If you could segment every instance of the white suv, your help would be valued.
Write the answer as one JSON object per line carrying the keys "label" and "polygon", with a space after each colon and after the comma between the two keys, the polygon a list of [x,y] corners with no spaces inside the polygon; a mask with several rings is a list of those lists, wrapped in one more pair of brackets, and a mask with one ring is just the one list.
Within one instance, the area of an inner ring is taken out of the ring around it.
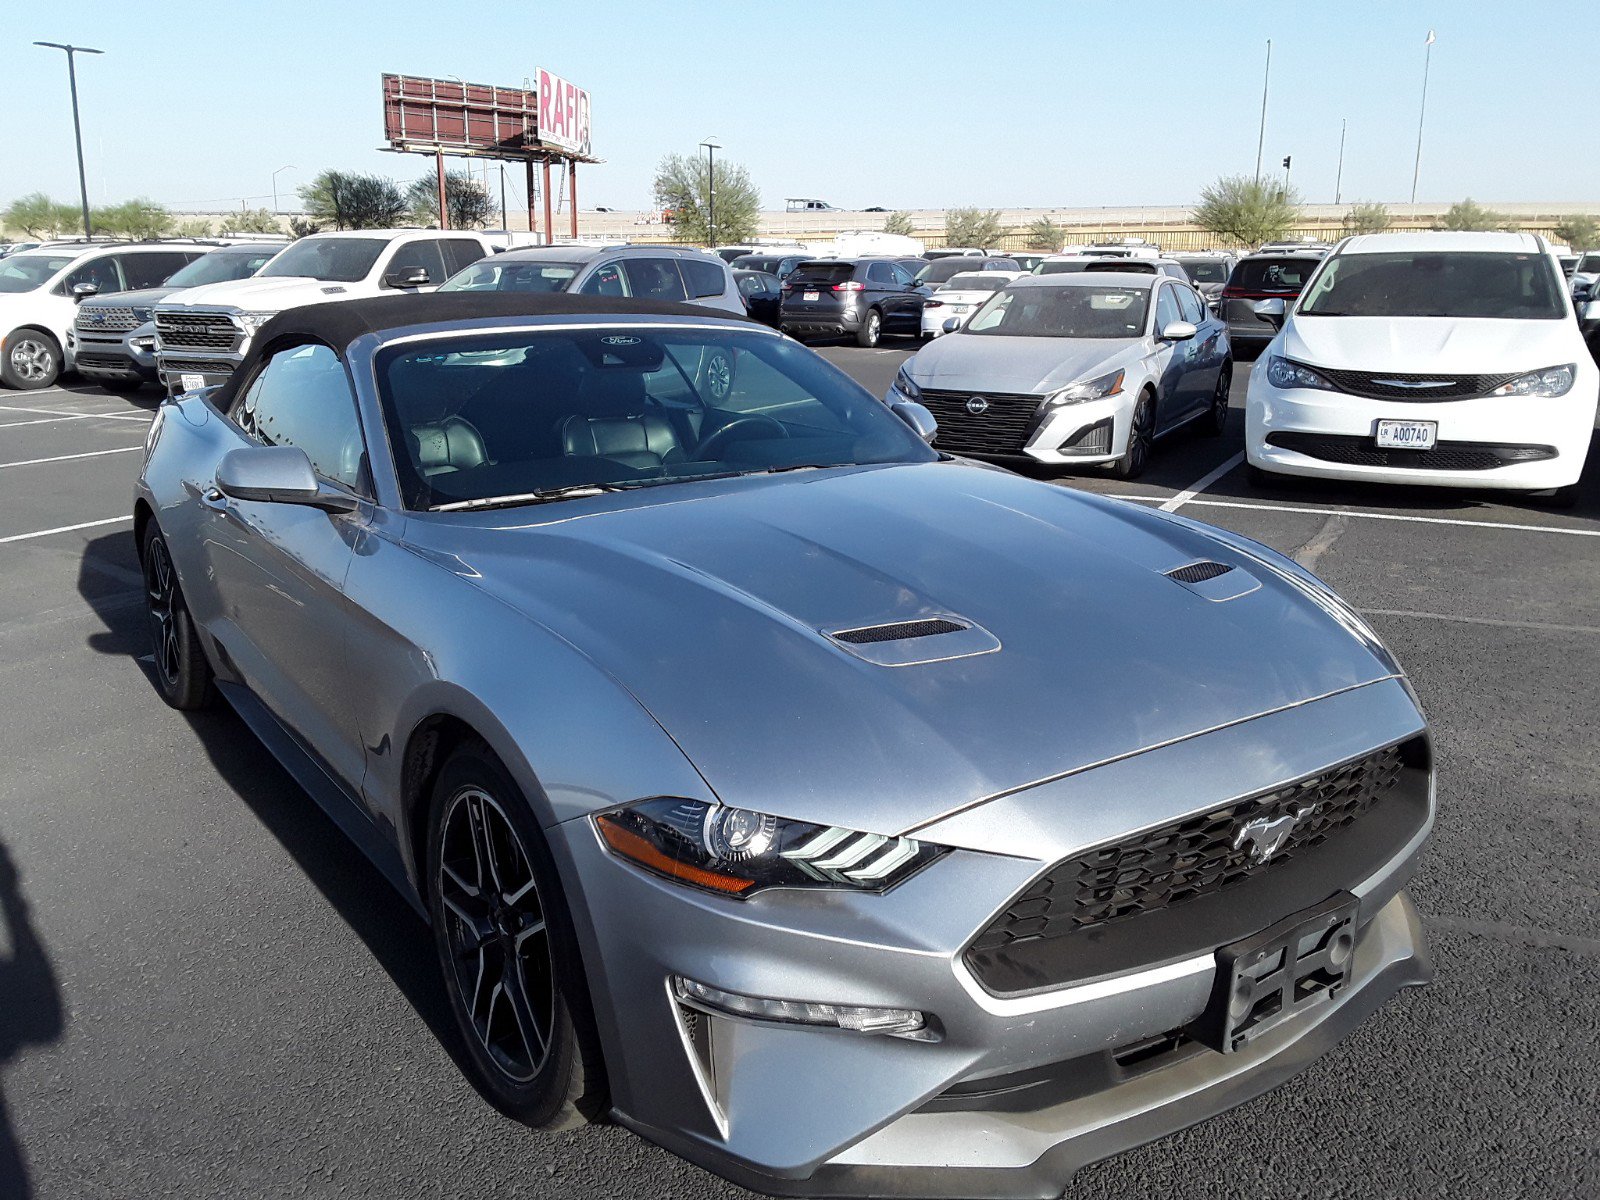
{"label": "white suv", "polygon": [[80,241],[49,243],[0,258],[0,381],[11,388],[34,390],[51,386],[63,371],[71,369],[67,335],[75,319],[77,302],[89,296],[104,296],[158,286],[169,276],[213,248],[213,244],[168,242],[128,243]]}
{"label": "white suv", "polygon": [[1451,487],[1509,489],[1546,493],[1557,503],[1570,503],[1590,444],[1600,392],[1600,375],[1583,342],[1558,262],[1543,239],[1526,233],[1434,233],[1364,235],[1346,239],[1323,261],[1296,300],[1268,299],[1255,304],[1257,315],[1283,324],[1252,369],[1247,403],[1246,450],[1252,472]]}
{"label": "white suv", "polygon": [[359,230],[312,234],[286,247],[253,277],[189,289],[170,296],[155,307],[158,369],[169,392],[190,391],[223,382],[241,361],[252,336],[274,314],[295,306],[379,295],[386,291],[429,291],[460,270],[494,251],[488,240],[472,231],[404,230]]}

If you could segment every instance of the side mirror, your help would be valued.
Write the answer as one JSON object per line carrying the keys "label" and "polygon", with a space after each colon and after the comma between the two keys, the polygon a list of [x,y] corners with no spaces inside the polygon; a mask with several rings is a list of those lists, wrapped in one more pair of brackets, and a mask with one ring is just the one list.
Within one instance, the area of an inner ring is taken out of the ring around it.
{"label": "side mirror", "polygon": [[1160,332],[1160,339],[1166,341],[1184,341],[1194,339],[1199,329],[1192,323],[1181,320],[1168,323]]}
{"label": "side mirror", "polygon": [[961,327],[962,323],[961,319],[956,317],[946,318],[941,327],[944,333],[952,333],[956,331]]}
{"label": "side mirror", "polygon": [[219,492],[234,499],[310,506],[330,512],[347,512],[356,508],[357,503],[353,497],[322,484],[317,478],[307,455],[300,448],[291,446],[267,446],[235,449],[222,456],[216,471],[215,484]]}
{"label": "side mirror", "polygon": [[931,411],[921,404],[909,401],[900,401],[891,405],[891,410],[899,417],[925,442],[931,442],[937,433],[937,422]]}
{"label": "side mirror", "polygon": [[1272,298],[1254,302],[1253,311],[1258,318],[1269,322],[1276,326],[1281,326],[1285,318],[1286,307],[1283,298]]}
{"label": "side mirror", "polygon": [[85,299],[97,295],[100,291],[99,285],[91,282],[83,282],[73,286],[72,293],[75,302],[80,302]]}
{"label": "side mirror", "polygon": [[397,289],[407,289],[427,286],[430,282],[430,275],[426,269],[421,267],[412,267],[386,274],[383,279],[385,286]]}

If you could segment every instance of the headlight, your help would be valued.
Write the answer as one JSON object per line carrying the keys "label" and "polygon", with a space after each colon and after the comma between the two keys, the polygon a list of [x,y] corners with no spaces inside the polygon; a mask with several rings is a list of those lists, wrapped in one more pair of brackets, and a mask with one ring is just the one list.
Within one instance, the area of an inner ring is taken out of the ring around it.
{"label": "headlight", "polygon": [[133,307],[131,311],[133,318],[141,324],[148,322],[152,319],[153,313],[153,309],[148,307]]}
{"label": "headlight", "polygon": [[1291,388],[1312,388],[1328,390],[1334,390],[1333,385],[1317,372],[1306,366],[1278,356],[1270,356],[1267,372],[1268,381],[1275,387],[1284,389]]}
{"label": "headlight", "polygon": [[915,402],[920,402],[922,397],[920,387],[912,381],[908,375],[904,366],[902,366],[896,376],[893,385],[894,389],[898,391],[908,399]]}
{"label": "headlight", "polygon": [[1571,388],[1575,380],[1575,364],[1569,364],[1527,373],[1514,379],[1488,394],[1495,396],[1509,396],[1556,397],[1566,394]]}
{"label": "headlight", "polygon": [[604,843],[616,855],[674,881],[730,897],[745,898],[770,887],[823,888],[882,893],[945,853],[947,848],[912,840],[783,819],[764,813],[700,801],[668,797],[648,800],[597,815],[593,820]]}
{"label": "headlight", "polygon": [[1119,370],[1094,379],[1077,382],[1047,397],[1046,404],[1075,404],[1104,398],[1121,393],[1124,380],[1124,372]]}
{"label": "headlight", "polygon": [[237,314],[237,318],[247,336],[252,336],[269,320],[278,314],[274,312],[241,312]]}

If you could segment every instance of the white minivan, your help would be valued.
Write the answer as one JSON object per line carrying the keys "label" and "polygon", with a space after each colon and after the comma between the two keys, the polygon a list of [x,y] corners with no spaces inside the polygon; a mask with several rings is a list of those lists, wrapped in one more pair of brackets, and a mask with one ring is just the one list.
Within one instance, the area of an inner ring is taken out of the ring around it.
{"label": "white minivan", "polygon": [[1341,242],[1312,275],[1297,300],[1260,300],[1255,311],[1281,327],[1252,368],[1247,402],[1246,452],[1252,475],[1275,474],[1452,487],[1508,489],[1542,493],[1558,504],[1572,501],[1594,431],[1600,374],[1583,341],[1557,259],[1543,239],[1526,233],[1422,232],[1354,236]]}

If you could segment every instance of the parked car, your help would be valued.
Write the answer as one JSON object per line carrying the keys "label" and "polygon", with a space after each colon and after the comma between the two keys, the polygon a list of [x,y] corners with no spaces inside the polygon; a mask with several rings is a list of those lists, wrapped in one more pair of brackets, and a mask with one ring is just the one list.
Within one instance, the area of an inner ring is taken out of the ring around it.
{"label": "parked car", "polygon": [[921,335],[925,341],[940,335],[946,322],[952,318],[963,320],[1009,282],[1019,276],[1019,272],[999,271],[983,271],[958,274],[936,288],[925,301],[922,312]]}
{"label": "parked car", "polygon": [[1348,237],[1325,259],[1293,306],[1281,298],[1262,301],[1257,311],[1282,326],[1251,372],[1245,450],[1257,478],[1269,473],[1405,484],[1544,492],[1557,504],[1571,503],[1592,438],[1600,395],[1600,373],[1584,345],[1558,263],[1542,239],[1530,234],[1425,232]]}
{"label": "parked car", "polygon": [[1007,252],[1007,256],[1017,262],[1020,270],[1024,272],[1031,272],[1041,263],[1051,256],[1048,252]]}
{"label": "parked car", "polygon": [[[741,318],[611,296],[469,294],[368,299],[295,309],[269,321],[231,381],[162,407],[133,507],[156,687],[178,709],[221,695],[427,919],[443,997],[459,1030],[460,1064],[499,1109],[536,1126],[604,1116],[752,1189],[793,1194],[1058,1196],[1077,1166],[1232,1107],[1287,1080],[1429,970],[1422,925],[1405,889],[1434,823],[1431,735],[1400,667],[1358,613],[1287,556],[1185,518],[942,457],[922,443],[925,410],[891,411],[809,350]],[[727,348],[753,364],[725,404],[656,402],[676,359]],[[1399,1086],[1410,1064],[1381,1054],[1361,1068],[1375,1092]],[[393,1098],[352,1093],[343,1102],[382,1110]],[[1075,290],[1030,279],[1016,293]]]}
{"label": "parked car", "polygon": [[1258,248],[1257,253],[1309,253],[1324,255],[1332,250],[1333,245],[1308,236],[1300,238],[1265,242]]}
{"label": "parked car", "polygon": [[13,242],[0,243],[0,258],[4,258],[12,254],[37,248],[42,244],[34,241],[19,241]]}
{"label": "parked car", "polygon": [[1034,267],[1031,273],[1035,275],[1044,275],[1067,274],[1083,271],[1091,262],[1106,262],[1121,264],[1129,261],[1126,257],[1106,256],[1097,255],[1089,252],[1070,252],[1048,256]]}
{"label": "parked car", "polygon": [[711,248],[705,251],[730,264],[736,259],[751,254],[755,248],[747,245],[736,245]]}
{"label": "parked car", "polygon": [[210,246],[187,242],[83,242],[46,245],[0,258],[0,382],[14,389],[33,390],[51,386],[63,372],[73,368],[65,346],[79,301],[92,296],[107,296],[159,286],[172,273],[206,253]]}
{"label": "parked car", "polygon": [[67,348],[77,372],[109,391],[130,391],[159,379],[154,320],[154,304],[186,288],[252,277],[288,243],[251,241],[222,246],[203,254],[170,276],[160,287],[85,299],[78,304],[72,328],[67,332]]}
{"label": "parked car", "polygon": [[1031,459],[1044,464],[1109,464],[1117,476],[1131,479],[1144,471],[1156,440],[1192,423],[1208,435],[1219,435],[1225,427],[1233,362],[1226,329],[1188,284],[1160,275],[1128,272],[1025,276],[1012,280],[962,324],[948,320],[944,330],[957,335],[937,339],[904,364],[889,392],[890,402],[915,401],[933,412],[939,424],[935,447],[957,454]]}
{"label": "parked car", "polygon": [[733,259],[729,265],[736,272],[740,270],[763,272],[777,276],[780,280],[785,279],[799,263],[811,260],[815,256],[804,252],[795,252],[773,253],[757,252],[742,255]]}
{"label": "parked car", "polygon": [[1296,297],[1322,261],[1324,255],[1304,252],[1284,253],[1270,252],[1247,255],[1236,263],[1218,299],[1217,311],[1227,323],[1230,341],[1237,352],[1254,354],[1260,351],[1274,336],[1276,329],[1256,312],[1257,301],[1279,298],[1287,303]]}
{"label": "parked car", "polygon": [[1014,258],[977,255],[945,256],[927,262],[914,276],[915,281],[920,287],[930,288],[938,286],[958,274],[980,271],[997,271],[1020,272],[1020,267]]}
{"label": "parked car", "polygon": [[1214,310],[1220,302],[1221,292],[1227,283],[1238,257],[1222,252],[1175,253],[1170,257],[1183,267],[1191,283]]}
{"label": "parked car", "polygon": [[1092,272],[1106,272],[1156,274],[1189,282],[1189,277],[1182,265],[1172,260],[1143,257],[1109,258],[1092,258],[1085,263],[1082,270]]}
{"label": "parked car", "polygon": [[155,306],[158,373],[170,394],[220,384],[236,369],[256,332],[276,313],[298,305],[409,291],[431,291],[469,264],[494,252],[492,244],[476,232],[415,230],[353,230],[312,234],[289,245],[252,277],[193,288],[172,295]]}
{"label": "parked car", "polygon": [[780,303],[782,295],[782,283],[778,276],[763,271],[739,269],[733,269],[733,276],[750,318],[775,328],[780,324]]}
{"label": "parked car", "polygon": [[930,262],[937,260],[954,257],[986,257],[989,253],[982,248],[970,247],[945,247],[934,249],[926,249],[922,256]]}
{"label": "parked car", "polygon": [[800,264],[782,284],[779,329],[799,339],[816,336],[831,337],[853,336],[861,347],[876,346],[883,335],[918,336],[925,293],[896,261],[881,259],[832,259],[810,261]]}
{"label": "parked car", "polygon": [[1584,285],[1600,282],[1600,251],[1589,251],[1578,257],[1572,271],[1568,273],[1570,286],[1575,290]]}

